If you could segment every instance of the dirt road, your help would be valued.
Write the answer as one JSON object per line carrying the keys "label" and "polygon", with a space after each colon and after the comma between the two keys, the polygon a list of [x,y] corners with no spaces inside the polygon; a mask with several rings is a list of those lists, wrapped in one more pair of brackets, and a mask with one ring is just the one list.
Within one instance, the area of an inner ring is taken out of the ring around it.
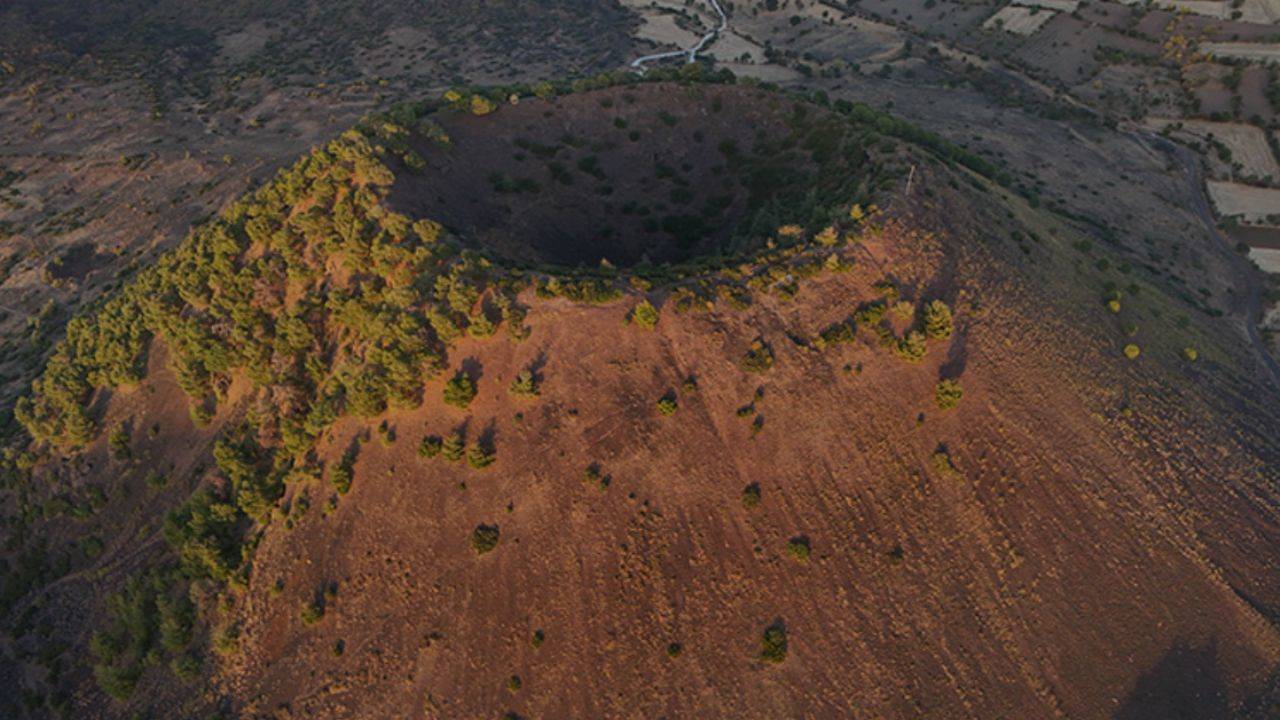
{"label": "dirt road", "polygon": [[687,56],[687,62],[692,63],[696,61],[698,53],[702,51],[706,46],[722,32],[726,30],[728,25],[728,20],[727,16],[717,0],[708,0],[719,17],[719,22],[717,26],[705,35],[693,46],[685,50],[673,51],[642,56],[631,63],[631,67],[642,73],[647,63],[683,56]]}

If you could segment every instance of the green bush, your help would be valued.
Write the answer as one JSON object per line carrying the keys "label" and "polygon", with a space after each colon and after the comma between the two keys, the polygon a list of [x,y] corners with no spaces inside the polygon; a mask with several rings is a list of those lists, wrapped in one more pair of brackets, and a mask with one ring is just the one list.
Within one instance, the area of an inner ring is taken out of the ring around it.
{"label": "green bush", "polygon": [[598,464],[592,464],[585,469],[583,475],[584,482],[597,488],[602,491],[607,490],[611,481],[610,477],[602,472]]}
{"label": "green bush", "polygon": [[348,452],[344,456],[340,462],[332,467],[330,473],[330,483],[340,495],[344,495],[349,492],[352,484],[353,474],[354,457],[352,453]]}
{"label": "green bush", "polygon": [[788,555],[797,561],[804,562],[809,560],[811,553],[810,543],[807,537],[803,536],[798,536],[790,539],[787,543],[786,550]]}
{"label": "green bush", "polygon": [[1130,343],[1125,346],[1123,352],[1126,357],[1131,360],[1138,358],[1141,353],[1141,349],[1138,345]]}
{"label": "green bush", "polygon": [[741,368],[745,371],[755,373],[761,373],[770,369],[774,361],[774,357],[770,347],[761,340],[755,340],[740,363]]}
{"label": "green bush", "polygon": [[926,304],[924,312],[924,330],[929,339],[947,339],[952,335],[954,327],[953,318],[950,308],[942,300],[935,300]]}
{"label": "green bush", "polygon": [[192,653],[184,653],[170,661],[170,668],[176,677],[184,681],[190,681],[200,676],[202,669],[202,664],[198,656]]}
{"label": "green bush", "polygon": [[530,369],[525,369],[520,371],[509,387],[509,393],[518,397],[532,397],[537,396],[540,392],[534,374]]}
{"label": "green bush", "polygon": [[660,317],[658,310],[647,300],[643,300],[631,311],[630,320],[632,324],[644,329],[653,329],[659,321]]}
{"label": "green bush", "polygon": [[495,549],[499,543],[500,535],[498,526],[481,524],[474,529],[471,538],[471,544],[473,549],[477,554],[482,555],[487,553]]}
{"label": "green bush", "polygon": [[121,424],[110,433],[108,437],[108,445],[110,449],[112,457],[118,460],[127,460],[131,455],[130,442],[131,438],[127,428],[124,424]]}
{"label": "green bush", "polygon": [[948,478],[957,478],[961,475],[954,465],[948,453],[942,449],[938,449],[930,458],[930,465],[940,476]]}
{"label": "green bush", "polygon": [[763,661],[776,664],[785,661],[787,654],[787,636],[784,626],[780,623],[776,623],[765,629],[762,639],[762,648],[760,657]]}
{"label": "green bush", "polygon": [[744,488],[742,494],[742,502],[744,507],[748,509],[752,509],[756,507],[760,504],[762,497],[761,489],[758,483],[751,483]]}
{"label": "green bush", "polygon": [[303,603],[300,612],[300,618],[304,625],[309,626],[316,624],[325,616],[325,608],[323,602],[318,599],[313,599]]}
{"label": "green bush", "polygon": [[937,385],[935,391],[935,398],[938,408],[942,410],[948,410],[956,407],[959,403],[963,395],[963,389],[958,381],[951,379],[943,379]]}
{"label": "green bush", "polygon": [[426,436],[421,441],[418,448],[418,456],[426,458],[435,458],[441,454],[443,447],[443,440],[437,436]]}
{"label": "green bush", "polygon": [[927,352],[926,338],[922,333],[913,330],[897,343],[894,349],[895,354],[900,358],[911,363],[917,363],[922,362]]}
{"label": "green bush", "polygon": [[476,391],[474,382],[465,374],[460,372],[446,383],[443,394],[444,402],[449,405],[465,409],[475,397]]}
{"label": "green bush", "polygon": [[453,462],[461,460],[464,454],[465,446],[461,434],[455,431],[445,438],[442,444],[441,454],[444,459]]}
{"label": "green bush", "polygon": [[678,409],[678,403],[675,397],[670,393],[660,398],[656,403],[659,414],[663,416],[670,416],[675,414]]}
{"label": "green bush", "polygon": [[469,465],[474,469],[483,469],[489,467],[496,459],[496,453],[486,450],[481,444],[475,444],[467,452],[467,460]]}

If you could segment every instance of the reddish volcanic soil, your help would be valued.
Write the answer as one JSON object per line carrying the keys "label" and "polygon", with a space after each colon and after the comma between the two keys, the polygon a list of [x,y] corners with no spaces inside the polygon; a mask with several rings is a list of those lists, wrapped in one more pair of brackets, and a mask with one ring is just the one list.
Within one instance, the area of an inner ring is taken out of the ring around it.
{"label": "reddish volcanic soil", "polygon": [[[440,404],[440,381],[429,386],[425,410],[389,415],[395,443],[365,442],[352,491],[327,518],[314,508],[291,533],[275,528],[263,538],[245,611],[243,651],[224,678],[247,712],[302,717],[742,717],[1220,718],[1263,689],[1280,656],[1280,635],[1267,617],[1279,607],[1275,445],[1217,413],[1226,366],[1127,361],[1098,331],[1106,309],[1053,300],[1015,274],[963,226],[946,239],[892,229],[857,251],[858,271],[811,282],[791,303],[765,298],[748,310],[664,316],[652,333],[623,325],[631,300],[597,308],[534,300],[529,341],[461,345],[452,360],[479,378],[479,396],[466,412]],[[960,330],[950,343],[934,343],[923,366],[907,365],[863,340],[823,352],[794,342],[847,315],[885,273],[898,279],[908,299],[943,296],[956,306]],[[415,455],[419,439],[456,429],[493,440],[498,462],[484,470]],[[790,653],[780,666],[760,662],[761,633],[774,622],[786,627]],[[960,375],[966,393],[958,409],[942,414],[932,400],[938,374]],[[766,374],[744,374],[737,363],[757,336],[771,344],[777,363]],[[520,368],[535,366],[544,391],[534,400],[513,399],[505,389]],[[320,624],[303,627],[298,607],[331,582],[338,587]],[[482,523],[500,527],[499,547],[480,557],[469,546],[471,530]],[[348,421],[326,446],[334,459],[370,426]],[[802,535],[812,544],[808,562],[788,556],[786,542]],[[680,410],[663,418],[654,402],[674,389]],[[762,490],[758,508],[744,508],[742,490],[753,482]],[[956,472],[940,472],[929,459],[943,447]],[[583,478],[593,464],[610,480],[605,490]]]}
{"label": "reddish volcanic soil", "polygon": [[[238,653],[216,661],[215,691],[242,717],[407,718],[730,717],[993,718],[1223,718],[1260,707],[1280,662],[1277,482],[1280,478],[1277,400],[1228,328],[1198,320],[1175,332],[1176,304],[1149,285],[1126,297],[1124,316],[1143,319],[1132,338],[1100,300],[1100,276],[1059,219],[950,181],[950,171],[921,168],[913,192],[847,252],[854,270],[804,279],[794,300],[758,291],[750,308],[676,313],[665,292],[650,295],[663,314],[651,332],[624,322],[640,293],[596,307],[526,294],[529,339],[464,340],[450,352],[450,370],[427,385],[424,407],[365,422],[345,419],[320,446],[330,465],[360,438],[353,488],[339,499],[326,481],[291,487],[290,506],[306,495],[311,509],[272,522],[261,537],[247,591],[229,614],[242,626]],[[237,384],[211,430],[194,431],[159,351],[149,380],[112,398],[105,424],[162,425],[154,440],[135,433],[135,457],[191,478],[202,444],[250,403]],[[956,311],[956,334],[931,343],[923,364],[902,362],[861,329],[857,342],[820,349],[812,338],[881,293],[871,286],[888,277],[910,303],[942,298]],[[455,430],[496,449],[496,462],[486,469],[417,456],[420,439]],[[138,519],[107,545],[108,568],[127,568],[143,525],[137,491],[106,509]],[[104,575],[74,575],[50,591],[47,604],[73,617],[104,587]],[[442,384],[460,368],[477,380],[479,395],[465,411],[441,403]],[[781,664],[761,661],[762,633],[771,625],[785,628],[788,653]],[[960,378],[965,396],[954,410],[939,411],[933,393],[940,377]],[[740,361],[757,338],[769,345],[776,361],[765,373],[746,372]],[[518,372],[531,366],[541,383],[538,398],[517,398],[506,391]],[[498,526],[500,543],[485,555],[472,550],[472,531],[480,525]],[[140,687],[139,697],[183,699],[183,687],[170,680]],[[328,589],[323,619],[304,625],[299,610]],[[90,476],[116,473],[99,439]],[[84,717],[113,716],[121,708],[80,699]],[[806,561],[793,556],[787,543],[803,537],[812,551]],[[658,413],[657,400],[672,392],[679,406],[672,416]],[[1037,237],[1024,251],[1012,240],[1014,228]],[[745,507],[744,487],[759,486],[759,506]],[[384,418],[396,439],[385,443],[375,429]],[[1134,361],[1120,351],[1130,341],[1143,349]],[[1181,358],[1187,345],[1200,348],[1196,363]]]}

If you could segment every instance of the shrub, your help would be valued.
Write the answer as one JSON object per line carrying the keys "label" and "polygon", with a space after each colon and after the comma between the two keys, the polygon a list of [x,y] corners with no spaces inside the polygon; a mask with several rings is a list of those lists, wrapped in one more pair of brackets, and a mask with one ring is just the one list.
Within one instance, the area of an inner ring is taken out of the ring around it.
{"label": "shrub", "polygon": [[804,562],[809,560],[811,553],[811,547],[808,538],[804,536],[798,536],[788,540],[786,548],[787,554],[797,561]]}
{"label": "shrub", "polygon": [[201,662],[198,657],[191,653],[184,653],[170,661],[170,668],[174,675],[180,679],[186,681],[191,680],[199,676],[202,666]]}
{"label": "shrub", "polygon": [[762,496],[761,490],[758,483],[751,483],[744,488],[742,492],[742,502],[744,507],[748,509],[752,509],[756,507],[760,504]]}
{"label": "shrub", "polygon": [[924,327],[927,337],[933,339],[946,339],[952,335],[954,328],[952,313],[946,303],[940,300],[934,300],[927,304],[924,311]]}
{"label": "shrub", "polygon": [[316,624],[324,617],[325,611],[323,603],[319,599],[314,599],[303,603],[300,612],[300,618],[304,625],[310,626]]}
{"label": "shrub", "polygon": [[676,399],[672,394],[668,393],[662,397],[657,401],[657,408],[659,413],[664,416],[670,416],[675,414],[678,409],[678,404]]}
{"label": "shrub", "polygon": [[463,456],[465,448],[461,434],[455,431],[445,438],[442,444],[441,450],[441,454],[444,459],[453,462],[461,460]]}
{"label": "shrub", "polygon": [[815,346],[820,349],[824,349],[830,346],[852,343],[856,341],[856,329],[854,323],[849,321],[844,321],[830,325],[822,331],[814,342]]}
{"label": "shrub", "polygon": [[471,538],[471,544],[474,551],[479,555],[485,554],[495,549],[499,542],[500,535],[498,526],[481,524],[474,529]]}
{"label": "shrub", "polygon": [[465,409],[475,397],[476,391],[474,382],[464,373],[460,372],[446,383],[443,394],[443,399],[446,404]]}
{"label": "shrub", "polygon": [[536,649],[541,647],[545,641],[545,634],[543,630],[537,628],[534,632],[531,638],[531,645]]}
{"label": "shrub", "polygon": [[380,442],[385,446],[389,446],[395,442],[396,436],[395,428],[391,426],[385,419],[377,426],[377,431]]}
{"label": "shrub", "polygon": [[1129,359],[1132,360],[1136,359],[1141,354],[1141,350],[1138,345],[1130,343],[1125,346],[1123,351],[1125,356]]}
{"label": "shrub", "polygon": [[343,461],[333,467],[330,474],[330,480],[331,484],[338,493],[344,495],[350,490],[353,477],[353,468],[345,456]]}
{"label": "shrub", "polygon": [[635,325],[644,329],[654,329],[660,318],[658,310],[647,300],[643,300],[632,311],[630,317],[630,322]]}
{"label": "shrub", "polygon": [[910,331],[904,338],[899,341],[894,348],[895,355],[904,360],[911,363],[918,363],[923,360],[927,352],[926,337],[918,331]]}
{"label": "shrub", "polygon": [[940,476],[951,478],[958,477],[960,474],[954,465],[948,453],[944,449],[939,449],[930,457],[930,465]]}
{"label": "shrub", "polygon": [[510,394],[520,397],[531,397],[536,396],[540,393],[536,379],[532,371],[528,369],[525,369],[520,371],[509,387],[508,389]]}
{"label": "shrub", "polygon": [[676,658],[682,653],[683,649],[681,644],[677,642],[672,642],[667,645],[666,652],[670,658]]}
{"label": "shrub", "polygon": [[814,241],[825,247],[832,247],[836,245],[839,240],[839,234],[837,230],[834,226],[828,226],[814,236]]}
{"label": "shrub", "polygon": [[772,625],[765,629],[762,639],[762,649],[760,657],[762,661],[773,663],[782,663],[787,657],[787,638],[784,626],[780,622]]}
{"label": "shrub", "polygon": [[142,674],[142,666],[135,664],[120,666],[101,664],[95,664],[93,670],[95,679],[100,688],[111,697],[117,700],[125,700],[131,696]]}
{"label": "shrub", "polygon": [[1183,351],[1184,358],[1191,362],[1195,362],[1198,358],[1198,352],[1195,348],[1191,347],[1186,347]]}
{"label": "shrub", "polygon": [[491,113],[498,108],[495,103],[482,96],[477,94],[472,96],[470,102],[470,110],[473,115],[480,116],[486,115]]}
{"label": "shrub", "polygon": [[741,368],[746,372],[763,373],[772,367],[774,360],[770,347],[758,338],[752,345],[740,363]]}
{"label": "shrub", "polygon": [[950,379],[943,379],[937,385],[935,391],[935,399],[938,407],[942,410],[947,410],[956,407],[960,401],[963,395],[963,389],[958,381]]}
{"label": "shrub", "polygon": [[491,465],[496,459],[496,454],[487,450],[481,444],[476,444],[467,451],[467,460],[469,465],[475,469],[484,469]]}
{"label": "shrub", "polygon": [[602,491],[607,490],[612,479],[607,475],[603,474],[598,464],[592,464],[585,469],[583,476],[584,482],[595,486]]}
{"label": "shrub", "polygon": [[240,629],[238,624],[232,623],[228,623],[217,630],[213,635],[213,645],[214,649],[219,655],[228,656],[235,654],[239,649],[239,643]]}
{"label": "shrub", "polygon": [[521,689],[522,685],[521,678],[517,675],[511,675],[507,682],[507,689],[512,692],[515,692]]}
{"label": "shrub", "polygon": [[118,460],[126,460],[131,456],[130,443],[130,435],[126,426],[122,423],[108,435],[108,445],[110,449],[112,457]]}
{"label": "shrub", "polygon": [[425,436],[422,440],[418,448],[418,455],[425,458],[435,458],[441,454],[443,447],[443,440],[437,436]]}

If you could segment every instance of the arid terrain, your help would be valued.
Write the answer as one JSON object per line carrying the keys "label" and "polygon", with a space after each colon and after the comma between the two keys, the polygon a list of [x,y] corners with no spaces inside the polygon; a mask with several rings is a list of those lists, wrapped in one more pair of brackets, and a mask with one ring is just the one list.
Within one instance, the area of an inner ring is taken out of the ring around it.
{"label": "arid terrain", "polygon": [[887,0],[432,2],[198,4],[179,0],[101,4],[17,0],[0,13],[0,432],[4,438],[0,629],[0,717],[133,718],[1084,718],[1138,720],[1280,718],[1280,366],[1276,362],[1280,265],[1280,9],[1275,3]]}

